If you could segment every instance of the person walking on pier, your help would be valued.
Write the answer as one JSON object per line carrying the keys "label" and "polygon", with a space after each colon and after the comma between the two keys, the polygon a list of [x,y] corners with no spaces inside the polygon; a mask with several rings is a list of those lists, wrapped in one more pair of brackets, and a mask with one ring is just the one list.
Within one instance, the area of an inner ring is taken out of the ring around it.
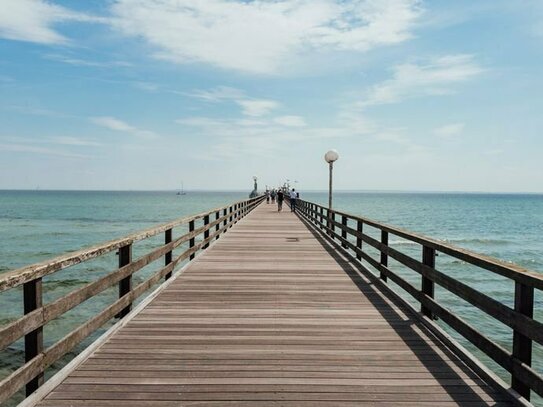
{"label": "person walking on pier", "polygon": [[279,213],[282,209],[282,207],[284,196],[284,194],[282,190],[280,190],[277,193],[277,197],[278,211]]}
{"label": "person walking on pier", "polygon": [[268,190],[267,189],[265,193],[266,197],[266,203],[269,204],[270,202],[270,191]]}
{"label": "person walking on pier", "polygon": [[295,191],[294,187],[290,193],[290,200],[291,212],[295,212],[296,210],[296,202],[299,196],[299,194]]}
{"label": "person walking on pier", "polygon": [[271,198],[272,204],[274,204],[276,200],[276,191],[274,188],[271,192]]}

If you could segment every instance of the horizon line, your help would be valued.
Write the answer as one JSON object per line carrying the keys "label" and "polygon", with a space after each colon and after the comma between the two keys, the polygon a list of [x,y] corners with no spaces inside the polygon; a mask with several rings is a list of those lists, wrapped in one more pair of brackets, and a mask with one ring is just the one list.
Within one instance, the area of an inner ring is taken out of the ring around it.
{"label": "horizon line", "polygon": [[[388,190],[372,189],[336,189],[333,193],[394,193],[407,194],[411,193],[426,194],[490,194],[497,195],[501,194],[514,195],[543,195],[543,191],[507,191],[457,190],[396,190],[392,189]],[[177,188],[169,189],[79,189],[75,188],[71,189],[59,189],[55,188],[47,189],[13,188],[0,188],[0,192],[11,192],[15,191],[26,192],[178,192]],[[185,189],[185,192],[250,192],[248,189]],[[296,188],[298,191],[308,193],[328,193],[328,189],[302,189]]]}

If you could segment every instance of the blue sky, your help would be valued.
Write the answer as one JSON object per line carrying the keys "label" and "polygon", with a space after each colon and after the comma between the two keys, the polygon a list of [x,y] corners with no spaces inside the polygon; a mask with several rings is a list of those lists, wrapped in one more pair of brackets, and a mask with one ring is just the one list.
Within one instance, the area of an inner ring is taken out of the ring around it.
{"label": "blue sky", "polygon": [[322,155],[332,147],[341,153],[335,168],[337,188],[347,190],[387,190],[543,192],[543,79],[543,2],[537,0],[499,1],[330,0],[292,1],[180,0],[127,0],[87,1],[3,0],[0,23],[0,188],[85,189],[175,189],[183,181],[187,189],[249,189],[252,175],[258,175],[262,184],[278,185],[288,178],[298,180],[300,189],[326,189],[328,171]]}

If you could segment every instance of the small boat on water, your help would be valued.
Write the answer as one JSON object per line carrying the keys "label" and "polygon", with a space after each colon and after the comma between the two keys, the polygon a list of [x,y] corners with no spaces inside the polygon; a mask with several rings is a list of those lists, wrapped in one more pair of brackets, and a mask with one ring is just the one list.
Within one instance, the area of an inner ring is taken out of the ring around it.
{"label": "small boat on water", "polygon": [[177,195],[186,195],[186,192],[184,192],[183,183],[181,183],[181,190],[177,192],[176,196]]}

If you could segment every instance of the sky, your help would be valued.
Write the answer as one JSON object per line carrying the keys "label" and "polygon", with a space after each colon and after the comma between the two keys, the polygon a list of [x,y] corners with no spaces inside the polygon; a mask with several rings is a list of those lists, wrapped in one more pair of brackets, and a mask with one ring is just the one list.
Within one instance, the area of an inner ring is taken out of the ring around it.
{"label": "sky", "polygon": [[100,0],[0,0],[0,189],[63,189],[158,190],[179,188],[221,190],[252,188],[252,175],[258,175],[260,187],[281,185],[286,179],[296,180],[299,190],[326,190],[328,167],[322,156],[331,148],[340,152],[334,167],[334,186],[342,190],[543,192],[543,0],[355,0],[258,0]]}

